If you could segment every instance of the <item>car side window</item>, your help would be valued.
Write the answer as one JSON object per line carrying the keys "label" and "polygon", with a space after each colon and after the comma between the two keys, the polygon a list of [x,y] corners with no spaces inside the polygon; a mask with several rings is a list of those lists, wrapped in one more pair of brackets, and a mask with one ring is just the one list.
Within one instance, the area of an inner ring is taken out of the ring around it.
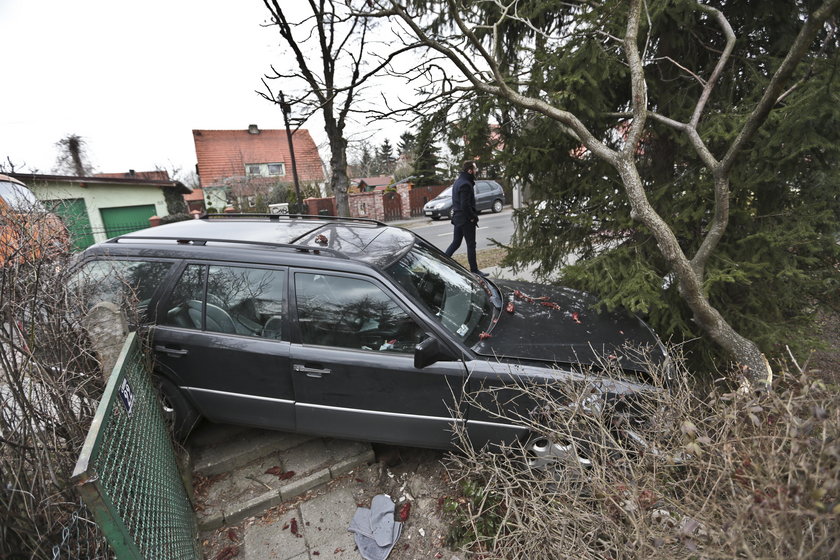
{"label": "car side window", "polygon": [[240,267],[188,265],[173,291],[163,323],[172,326],[279,340],[283,339],[285,288],[285,270]]}
{"label": "car side window", "polygon": [[477,182],[476,185],[476,190],[478,194],[484,194],[490,192],[491,188],[490,184],[486,182]]}
{"label": "car side window", "polygon": [[114,260],[109,259],[87,262],[70,279],[70,287],[80,299],[85,310],[103,302],[113,303],[132,317],[138,317],[144,314],[155,291],[161,284],[172,266],[170,262],[131,260]]}
{"label": "car side window", "polygon": [[302,343],[324,346],[330,346],[380,352],[413,353],[415,345],[423,338],[423,329],[387,294],[374,283],[362,279],[298,272],[295,276],[295,287],[298,321]]}

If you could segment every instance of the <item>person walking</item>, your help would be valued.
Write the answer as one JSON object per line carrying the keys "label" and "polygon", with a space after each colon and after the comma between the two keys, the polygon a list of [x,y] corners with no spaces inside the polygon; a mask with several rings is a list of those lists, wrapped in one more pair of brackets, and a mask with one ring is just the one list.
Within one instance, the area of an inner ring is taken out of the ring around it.
{"label": "person walking", "polygon": [[452,207],[451,222],[454,227],[453,240],[445,252],[447,256],[451,257],[465,239],[467,246],[467,256],[470,272],[483,277],[489,276],[478,269],[476,258],[476,232],[478,220],[478,212],[476,206],[474,189],[476,176],[478,169],[476,162],[471,161],[464,164],[461,172],[452,187]]}

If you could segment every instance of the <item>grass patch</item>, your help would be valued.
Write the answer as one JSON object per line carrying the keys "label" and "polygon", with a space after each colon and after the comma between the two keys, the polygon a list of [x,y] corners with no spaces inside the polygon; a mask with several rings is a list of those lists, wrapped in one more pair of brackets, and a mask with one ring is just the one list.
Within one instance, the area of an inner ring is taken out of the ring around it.
{"label": "grass patch", "polygon": [[[483,269],[502,265],[503,260],[507,254],[507,249],[497,247],[478,251],[477,252],[477,262],[479,269]],[[453,259],[466,268],[469,268],[467,261],[466,253],[453,255]]]}

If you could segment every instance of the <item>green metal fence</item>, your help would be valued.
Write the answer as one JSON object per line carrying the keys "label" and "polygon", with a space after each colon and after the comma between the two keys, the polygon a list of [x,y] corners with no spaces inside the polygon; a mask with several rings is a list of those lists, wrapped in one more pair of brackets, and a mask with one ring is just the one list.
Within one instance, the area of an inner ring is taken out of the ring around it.
{"label": "green metal fence", "polygon": [[181,476],[169,433],[149,371],[140,340],[136,333],[131,333],[109,380],[73,475],[73,481],[119,559],[201,559],[195,516]]}

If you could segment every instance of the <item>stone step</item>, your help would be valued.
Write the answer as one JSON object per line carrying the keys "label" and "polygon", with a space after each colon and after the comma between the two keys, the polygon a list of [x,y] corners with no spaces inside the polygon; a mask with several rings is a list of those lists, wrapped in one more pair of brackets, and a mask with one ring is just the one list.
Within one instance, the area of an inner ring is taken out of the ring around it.
{"label": "stone step", "polygon": [[[374,461],[374,454],[370,444],[352,441],[317,438],[259,430],[244,430],[231,437],[216,441],[209,439],[210,447],[193,447],[195,460],[194,501],[200,530],[205,531],[236,524],[247,517],[260,514],[270,508],[306,492],[350,471],[360,465]],[[287,473],[287,477],[266,473],[271,469],[278,473]]]}
{"label": "stone step", "polygon": [[188,439],[193,473],[208,476],[226,472],[249,463],[261,457],[297,446],[311,438],[306,436],[275,431],[204,422]]}

